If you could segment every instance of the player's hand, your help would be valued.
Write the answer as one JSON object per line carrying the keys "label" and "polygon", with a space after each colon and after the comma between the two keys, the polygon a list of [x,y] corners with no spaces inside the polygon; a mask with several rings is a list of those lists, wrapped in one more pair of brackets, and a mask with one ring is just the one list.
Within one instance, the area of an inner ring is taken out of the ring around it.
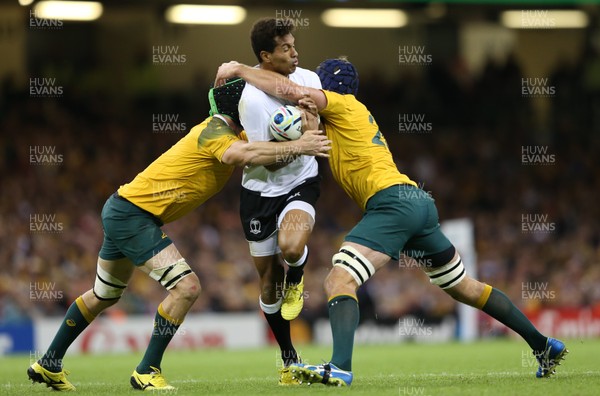
{"label": "player's hand", "polygon": [[314,130],[318,129],[318,120],[316,116],[305,109],[301,107],[301,119],[302,131],[303,133],[308,130]]}
{"label": "player's hand", "polygon": [[316,117],[318,116],[318,109],[315,101],[310,97],[308,93],[305,93],[303,98],[301,98],[298,102],[298,106],[302,109],[312,114]]}
{"label": "player's hand", "polygon": [[328,152],[331,150],[331,140],[328,140],[323,131],[319,130],[306,130],[303,134],[298,141],[300,145],[301,154],[305,155],[309,155],[319,157],[324,157],[328,158],[329,156]]}
{"label": "player's hand", "polygon": [[235,61],[231,61],[223,64],[218,68],[217,74],[215,78],[214,86],[217,87],[224,84],[226,80],[231,78],[238,77],[237,73],[241,64]]}

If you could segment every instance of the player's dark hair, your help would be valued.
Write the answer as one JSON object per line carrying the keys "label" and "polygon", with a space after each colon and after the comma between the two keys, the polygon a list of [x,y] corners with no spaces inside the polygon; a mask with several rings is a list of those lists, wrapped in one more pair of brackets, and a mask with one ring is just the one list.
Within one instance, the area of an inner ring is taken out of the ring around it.
{"label": "player's dark hair", "polygon": [[251,30],[251,36],[250,34],[252,48],[259,63],[263,63],[260,55],[261,51],[265,51],[271,53],[273,52],[277,44],[275,40],[276,37],[282,37],[293,32],[294,28],[293,20],[284,18],[261,18],[255,22]]}

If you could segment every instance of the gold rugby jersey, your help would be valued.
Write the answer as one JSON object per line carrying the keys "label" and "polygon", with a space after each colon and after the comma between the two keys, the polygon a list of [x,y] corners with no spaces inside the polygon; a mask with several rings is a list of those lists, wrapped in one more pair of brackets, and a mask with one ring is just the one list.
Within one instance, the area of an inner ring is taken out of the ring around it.
{"label": "gold rugby jersey", "polygon": [[342,95],[331,91],[323,90],[327,100],[327,105],[320,113],[324,120],[323,125],[327,136],[332,142],[329,161],[334,178],[344,190],[364,211],[369,198],[378,192],[388,187],[398,184],[418,185],[408,177],[401,173],[397,168],[387,144],[375,120],[367,108],[352,95]]}
{"label": "gold rugby jersey", "polygon": [[134,204],[158,217],[165,224],[178,219],[196,208],[222,189],[234,170],[234,166],[221,163],[222,156],[232,144],[240,139],[230,127],[221,119],[214,117],[209,117],[200,124],[193,127],[189,133],[158,158],[130,182],[119,188],[118,194]]}

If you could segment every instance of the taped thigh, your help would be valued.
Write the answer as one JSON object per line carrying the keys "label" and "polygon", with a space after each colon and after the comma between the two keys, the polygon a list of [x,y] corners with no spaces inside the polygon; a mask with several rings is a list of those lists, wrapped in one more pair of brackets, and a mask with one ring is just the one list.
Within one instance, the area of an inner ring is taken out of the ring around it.
{"label": "taped thigh", "polygon": [[367,259],[357,250],[351,246],[346,245],[341,248],[339,252],[334,255],[332,259],[332,263],[334,267],[339,267],[347,271],[355,280],[359,286],[365,283],[370,277],[374,275],[376,271],[371,262]]}
{"label": "taped thigh", "polygon": [[98,262],[97,268],[97,272],[93,290],[94,295],[100,300],[104,301],[115,300],[119,299],[123,293],[127,285],[102,268]]}
{"label": "taped thigh", "polygon": [[466,271],[461,259],[460,255],[457,254],[455,259],[448,263],[426,274],[430,277],[430,282],[438,286],[443,289],[447,289],[455,286],[463,280],[466,275]]}
{"label": "taped thigh", "polygon": [[186,276],[193,272],[183,257],[173,264],[169,265],[159,268],[153,269],[149,274],[150,277],[160,283],[168,290],[170,290],[176,286],[178,282]]}

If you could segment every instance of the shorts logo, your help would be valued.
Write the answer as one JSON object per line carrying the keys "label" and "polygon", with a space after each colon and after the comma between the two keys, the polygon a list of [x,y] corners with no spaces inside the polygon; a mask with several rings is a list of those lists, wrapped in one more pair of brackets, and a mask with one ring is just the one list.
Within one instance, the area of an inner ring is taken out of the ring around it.
{"label": "shorts logo", "polygon": [[296,193],[290,196],[285,200],[288,201],[293,198],[298,197],[302,196],[301,195],[301,193],[299,192]]}
{"label": "shorts logo", "polygon": [[71,319],[67,319],[66,322],[66,324],[70,327],[74,327],[76,326],[76,322],[75,321]]}
{"label": "shorts logo", "polygon": [[257,235],[261,233],[261,225],[260,221],[254,218],[250,220],[250,233]]}
{"label": "shorts logo", "polygon": [[166,233],[162,232],[161,240],[162,239],[168,238],[167,237]]}

